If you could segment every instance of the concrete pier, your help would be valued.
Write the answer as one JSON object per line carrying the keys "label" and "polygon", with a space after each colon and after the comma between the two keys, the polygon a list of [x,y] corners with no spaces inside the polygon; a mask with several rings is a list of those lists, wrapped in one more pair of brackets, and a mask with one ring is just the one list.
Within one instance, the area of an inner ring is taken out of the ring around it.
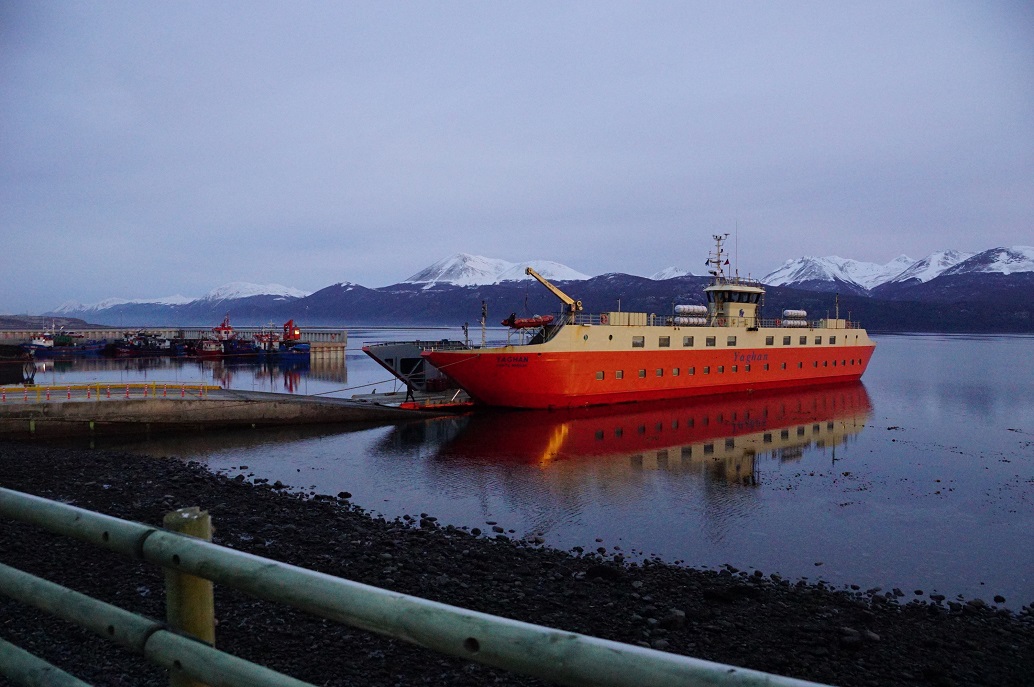
{"label": "concrete pier", "polygon": [[[6,387],[4,399],[0,404],[0,435],[31,437],[53,437],[172,432],[221,428],[319,424],[380,425],[426,419],[440,414],[433,411],[403,409],[375,403],[346,399],[263,392],[227,390],[219,388],[173,385],[163,395],[161,382],[132,389],[119,387],[109,396],[102,386],[102,393],[90,393],[89,399],[80,388],[73,396],[72,388],[55,389],[38,399],[35,388],[30,393]],[[140,389],[148,387],[152,390],[145,396]]]}

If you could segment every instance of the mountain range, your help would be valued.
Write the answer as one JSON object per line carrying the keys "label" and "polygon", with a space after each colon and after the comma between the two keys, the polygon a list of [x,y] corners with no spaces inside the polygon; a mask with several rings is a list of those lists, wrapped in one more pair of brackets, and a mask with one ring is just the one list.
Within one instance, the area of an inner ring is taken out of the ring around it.
{"label": "mountain range", "polygon": [[[517,263],[461,253],[436,262],[398,284],[374,289],[345,281],[311,293],[284,286],[230,282],[194,300],[180,295],[157,299],[110,299],[90,305],[66,303],[45,316],[79,318],[96,324],[120,326],[151,326],[161,324],[201,326],[215,323],[229,311],[234,323],[256,325],[293,318],[307,326],[405,325],[454,325],[479,318],[483,301],[493,314],[489,326],[512,312],[537,313],[555,312],[559,308],[555,297],[524,273],[528,265],[594,311],[618,309],[668,313],[673,303],[699,303],[709,277],[697,276],[682,268],[670,267],[647,277],[623,274],[587,275],[559,263],[543,260]],[[999,247],[973,254],[952,250],[938,251],[918,261],[903,255],[883,265],[836,257],[804,257],[789,261],[759,280],[767,285],[766,308],[809,307],[820,313],[839,303],[871,329],[910,331],[1034,331],[1034,246]]]}

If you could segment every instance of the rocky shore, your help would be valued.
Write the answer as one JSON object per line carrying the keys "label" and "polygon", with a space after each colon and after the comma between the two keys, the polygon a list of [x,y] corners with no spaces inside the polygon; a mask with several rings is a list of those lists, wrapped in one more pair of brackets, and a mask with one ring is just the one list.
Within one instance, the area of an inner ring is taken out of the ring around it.
{"label": "rocky shore", "polygon": [[[166,511],[196,505],[211,512],[218,544],[337,576],[506,617],[739,666],[836,685],[1034,685],[1034,609],[1027,605],[1016,614],[980,600],[921,599],[911,590],[840,590],[783,579],[775,571],[697,570],[656,562],[623,565],[595,554],[550,550],[532,542],[513,541],[497,533],[442,527],[414,503],[412,517],[391,521],[376,518],[349,503],[347,495],[292,494],[273,486],[212,474],[198,464],[108,452],[65,449],[35,444],[0,442],[0,485],[130,520],[159,525]],[[216,587],[217,647],[317,685],[538,685],[541,681],[494,670],[316,618]],[[164,614],[162,571],[16,523],[0,519],[0,561],[132,611],[160,619]],[[166,685],[165,672],[101,639],[0,596],[0,636],[94,685]]]}

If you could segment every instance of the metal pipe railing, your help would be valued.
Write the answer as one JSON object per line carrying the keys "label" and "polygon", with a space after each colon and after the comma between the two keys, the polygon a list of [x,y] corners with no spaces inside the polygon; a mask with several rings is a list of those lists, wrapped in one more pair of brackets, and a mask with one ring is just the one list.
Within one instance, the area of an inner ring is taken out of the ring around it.
{"label": "metal pipe railing", "polygon": [[97,544],[141,560],[238,589],[260,598],[289,605],[318,616],[399,639],[439,652],[566,685],[640,686],[703,685],[806,687],[812,683],[511,620],[366,585],[230,549],[218,545],[14,491],[0,488],[0,515],[43,527],[50,531]]}
{"label": "metal pipe railing", "polygon": [[0,563],[0,591],[5,595],[86,629],[144,657],[152,663],[206,684],[245,685],[259,687],[313,687],[306,683],[217,650],[195,639],[175,634],[165,629],[163,624],[7,566]]}
{"label": "metal pipe railing", "polygon": [[0,675],[7,677],[17,685],[45,685],[49,687],[91,687],[88,683],[82,681],[20,648],[0,638]]}

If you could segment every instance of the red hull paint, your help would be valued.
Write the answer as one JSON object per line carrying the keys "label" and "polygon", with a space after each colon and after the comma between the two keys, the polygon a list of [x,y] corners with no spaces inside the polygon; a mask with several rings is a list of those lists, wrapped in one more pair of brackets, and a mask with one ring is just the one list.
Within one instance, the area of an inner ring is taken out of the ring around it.
{"label": "red hull paint", "polygon": [[568,407],[679,398],[753,390],[797,387],[859,380],[866,368],[875,347],[863,346],[732,348],[714,350],[578,351],[535,351],[534,347],[453,351],[429,351],[424,354],[430,362],[451,377],[476,400],[489,405],[524,408]]}

